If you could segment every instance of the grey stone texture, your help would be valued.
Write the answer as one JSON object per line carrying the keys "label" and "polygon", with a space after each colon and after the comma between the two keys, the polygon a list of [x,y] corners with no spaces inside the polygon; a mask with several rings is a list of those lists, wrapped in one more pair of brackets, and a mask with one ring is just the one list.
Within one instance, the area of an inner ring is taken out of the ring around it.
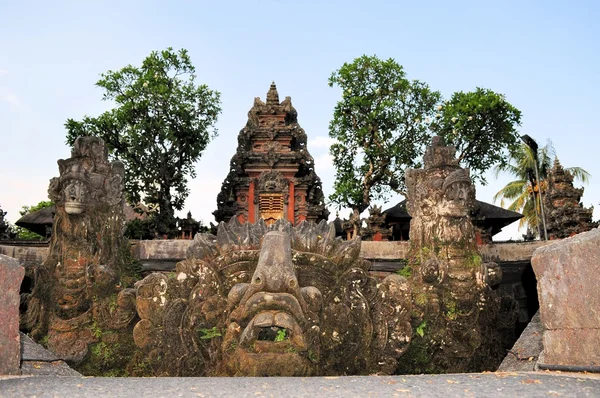
{"label": "grey stone texture", "polygon": [[540,355],[543,350],[542,338],[543,334],[543,326],[541,322],[539,312],[537,312],[501,364],[497,371],[506,372],[529,372],[537,370],[537,364],[540,359]]}
{"label": "grey stone texture", "polygon": [[16,259],[0,254],[0,375],[15,375],[20,373],[20,348],[19,321],[20,287],[24,274],[25,270]]}
{"label": "grey stone texture", "polygon": [[600,275],[600,230],[595,229],[535,250],[532,260],[532,265],[538,281],[538,293],[540,304],[541,319],[545,329],[543,339],[545,364],[585,366],[600,366],[600,294],[598,288],[598,275]]}

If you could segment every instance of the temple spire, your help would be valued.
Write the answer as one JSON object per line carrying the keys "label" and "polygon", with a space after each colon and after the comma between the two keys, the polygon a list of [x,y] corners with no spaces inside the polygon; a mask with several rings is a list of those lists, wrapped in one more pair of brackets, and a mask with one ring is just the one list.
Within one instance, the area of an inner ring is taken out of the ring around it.
{"label": "temple spire", "polygon": [[275,83],[273,81],[267,94],[266,104],[269,105],[279,105],[279,97]]}

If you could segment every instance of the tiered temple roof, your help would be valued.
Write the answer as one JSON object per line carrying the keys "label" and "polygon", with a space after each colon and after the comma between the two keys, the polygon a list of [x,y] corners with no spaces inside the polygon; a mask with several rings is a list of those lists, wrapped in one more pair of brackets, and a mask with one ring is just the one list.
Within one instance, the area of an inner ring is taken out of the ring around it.
{"label": "tiered temple roof", "polygon": [[241,222],[255,222],[262,218],[268,224],[275,222],[278,218],[283,218],[295,224],[305,220],[319,221],[328,218],[329,213],[325,206],[321,182],[314,169],[314,161],[307,148],[307,135],[297,122],[297,111],[292,105],[290,96],[280,103],[276,86],[272,82],[265,103],[258,96],[248,114],[247,124],[239,133],[237,150],[230,163],[230,171],[222,185],[222,189],[217,198],[217,209],[214,213],[217,222],[228,221],[234,216]]}

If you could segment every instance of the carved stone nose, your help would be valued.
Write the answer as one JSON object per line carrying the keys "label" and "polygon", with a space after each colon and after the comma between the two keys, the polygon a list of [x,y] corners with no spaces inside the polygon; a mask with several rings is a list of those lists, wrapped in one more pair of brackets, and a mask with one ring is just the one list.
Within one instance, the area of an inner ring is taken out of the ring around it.
{"label": "carved stone nose", "polygon": [[270,292],[287,292],[292,293],[297,291],[298,287],[298,283],[292,260],[290,237],[288,233],[276,231],[268,232],[264,237],[257,266],[251,281],[251,289],[255,292],[259,291]]}

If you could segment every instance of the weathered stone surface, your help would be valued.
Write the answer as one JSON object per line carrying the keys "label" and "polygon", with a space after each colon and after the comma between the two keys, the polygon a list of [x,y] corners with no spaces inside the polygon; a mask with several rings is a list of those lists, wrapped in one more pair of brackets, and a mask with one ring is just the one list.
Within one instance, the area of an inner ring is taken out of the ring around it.
{"label": "weathered stone surface", "polygon": [[226,222],[235,217],[241,222],[249,221],[253,223],[262,218],[268,225],[279,219],[285,219],[296,225],[305,220],[317,222],[328,219],[329,212],[326,206],[321,182],[314,169],[314,160],[307,149],[307,135],[298,123],[298,115],[289,96],[281,102],[274,82],[267,93],[266,103],[257,97],[248,114],[247,124],[239,133],[237,150],[230,163],[230,170],[217,197],[217,210],[213,213],[217,222]]}
{"label": "weathered stone surface", "polygon": [[48,247],[43,245],[38,244],[29,246],[15,246],[3,244],[4,245],[0,245],[0,253],[17,259],[24,267],[39,265],[46,259],[48,252]]}
{"label": "weathered stone surface", "polygon": [[160,240],[143,240],[135,242],[132,247],[132,252],[135,257],[140,260],[145,260],[149,259],[156,260],[167,260],[174,259],[181,260],[186,257],[186,253],[191,243],[191,240]]}
{"label": "weathered stone surface", "polygon": [[564,169],[556,157],[553,168],[549,171],[547,192],[544,197],[544,203],[546,214],[547,235],[551,240],[564,238],[573,236],[579,233],[588,231],[598,226],[598,222],[592,222],[593,206],[586,209],[580,201],[584,188],[574,188],[573,181],[574,177]]}
{"label": "weathered stone surface", "polygon": [[[126,329],[128,320],[135,316],[134,295],[125,293],[128,284],[133,284],[134,273],[127,240],[123,237],[124,217],[123,183],[125,170],[122,163],[108,161],[108,149],[102,139],[95,137],[79,137],[75,140],[70,158],[58,160],[59,176],[51,179],[48,190],[49,198],[57,205],[48,255],[43,263],[33,267],[34,283],[32,292],[26,295],[25,304],[27,308],[23,325],[35,340],[47,337],[47,347],[62,359],[76,363],[90,357],[90,345],[98,343],[106,347],[110,343],[104,341],[104,336],[115,336],[117,330]],[[130,334],[120,334],[132,340]],[[114,333],[102,333],[109,330]]]}
{"label": "weathered stone surface", "polygon": [[532,319],[508,354],[503,361],[497,371],[506,372],[531,371],[535,371],[538,361],[543,350],[542,338],[544,330],[540,319],[539,310]]}
{"label": "weathered stone surface", "polygon": [[595,229],[535,250],[532,260],[532,265],[538,281],[538,293],[540,305],[541,318],[546,330],[544,334],[544,344],[545,360],[546,364],[587,365],[600,365],[600,295],[598,291],[597,279],[600,274],[600,229]]}
{"label": "weathered stone surface", "polygon": [[407,241],[383,241],[379,242],[371,241],[361,241],[361,249],[360,256],[366,259],[393,260],[408,258],[410,243]]}
{"label": "weathered stone surface", "polygon": [[21,370],[23,376],[66,376],[79,377],[83,375],[68,366],[63,360],[59,360],[54,362],[40,361],[23,361]]}
{"label": "weathered stone surface", "polygon": [[71,368],[64,362],[51,352],[42,346],[36,343],[27,335],[20,333],[21,341],[21,374],[24,376],[81,376],[81,374]]}
{"label": "weathered stone surface", "polygon": [[52,362],[60,360],[57,356],[39,344],[35,342],[28,336],[26,334],[20,333],[21,343],[21,357],[22,361],[37,361]]}
{"label": "weathered stone surface", "polygon": [[[484,263],[478,250],[473,223],[470,215],[475,207],[475,188],[470,177],[469,170],[461,167],[455,156],[456,148],[446,145],[440,136],[434,138],[424,153],[424,167],[420,169],[409,169],[406,173],[407,198],[406,207],[410,215],[410,251],[407,268],[403,272],[412,274],[410,280],[413,297],[412,325],[417,334],[407,354],[411,360],[401,364],[400,372],[463,372],[495,369],[502,359],[505,351],[504,335],[513,333],[516,314],[511,303],[501,303],[512,298],[499,297],[493,290],[502,280],[501,268],[495,263]],[[507,308],[506,313],[500,315],[500,308]]]}
{"label": "weathered stone surface", "polygon": [[[411,291],[406,279],[398,275],[391,275],[379,282],[368,274],[369,263],[359,258],[360,238],[347,241],[336,238],[334,224],[305,222],[295,227],[281,218],[269,227],[262,221],[242,224],[234,217],[228,224],[220,223],[217,236],[198,233],[189,249],[187,259],[177,264],[177,270],[171,275],[152,274],[136,284],[139,321],[134,330],[135,343],[143,353],[136,361],[150,364],[151,375],[187,376],[191,375],[272,376],[299,376],[341,374],[393,373],[412,338],[410,320],[411,306]],[[131,363],[132,373],[141,375],[139,368]]]}
{"label": "weathered stone surface", "polygon": [[8,375],[19,374],[20,360],[19,311],[20,296],[19,291],[24,274],[24,268],[14,259],[4,255],[0,255],[0,375]]}

